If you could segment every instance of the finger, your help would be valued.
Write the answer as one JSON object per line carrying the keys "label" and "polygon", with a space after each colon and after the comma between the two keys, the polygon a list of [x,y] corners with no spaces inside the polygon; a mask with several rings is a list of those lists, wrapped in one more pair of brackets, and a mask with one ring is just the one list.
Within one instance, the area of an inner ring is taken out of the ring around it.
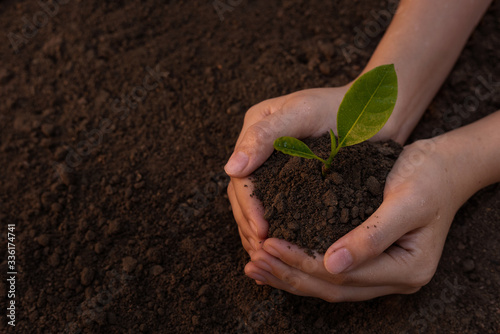
{"label": "finger", "polygon": [[298,290],[291,285],[277,278],[269,272],[260,268],[253,262],[249,262],[245,267],[245,274],[249,277],[263,284],[267,284],[272,286],[275,288],[289,292],[296,295],[303,296],[308,296],[308,295]]}
{"label": "finger", "polygon": [[[334,243],[325,253],[324,262],[325,268],[332,274],[337,274],[351,270],[365,262],[378,256],[393,244],[397,240],[406,233],[419,227],[423,222],[409,209],[414,205],[406,203],[401,199],[390,198],[385,200],[377,211],[370,216],[366,221]],[[411,199],[405,199],[407,202]]]}
{"label": "finger", "polygon": [[238,228],[241,233],[249,242],[254,249],[261,248],[257,246],[256,240],[259,239],[257,235],[254,231],[243,214],[240,207],[239,203],[234,190],[232,180],[228,186],[228,197],[230,201],[234,218],[238,225]]}
{"label": "finger", "polygon": [[247,238],[243,235],[240,228],[238,226],[238,230],[242,244],[244,248],[250,256],[251,256],[256,249],[252,246],[251,245]]}
{"label": "finger", "polygon": [[[254,270],[259,273],[259,280],[276,288],[282,289],[298,295],[316,297],[331,302],[358,301],[372,299],[384,295],[400,293],[406,294],[415,292],[419,289],[403,286],[381,286],[357,287],[337,285],[304,273],[297,269],[289,266],[278,259],[261,250],[252,254],[252,261],[246,266],[245,271],[251,278]],[[268,271],[260,267],[263,262],[272,269]]]}
{"label": "finger", "polygon": [[[417,249],[406,249],[399,245],[395,245],[390,247],[376,258],[367,261],[358,267],[342,274],[343,278],[343,284],[353,286],[375,286],[391,285],[417,289],[427,284],[434,274],[437,267],[438,261],[430,258]],[[412,236],[405,236],[402,238],[412,238]],[[416,244],[421,243],[416,240]],[[418,231],[413,232],[418,234]]]}
{"label": "finger", "polygon": [[377,257],[364,263],[358,267],[350,271],[341,274],[333,275],[326,270],[323,264],[323,256],[316,253],[314,258],[305,253],[304,250],[285,241],[273,238],[265,241],[263,248],[266,252],[292,267],[310,275],[337,285],[365,287],[374,286],[398,285],[405,286],[422,285],[422,274],[413,272],[417,258],[412,252],[398,246],[392,246]]}
{"label": "finger", "polygon": [[276,101],[252,107],[247,114],[241,134],[233,153],[225,167],[226,173],[233,177],[244,177],[249,175],[269,157],[274,150],[273,143],[277,138],[287,135],[301,138],[303,137],[321,134],[318,132],[326,126],[318,113],[314,114],[318,106],[318,100],[311,94],[308,98],[294,97],[284,97],[282,105],[277,105]]}
{"label": "finger", "polygon": [[333,275],[326,270],[323,263],[324,256],[314,251],[314,257],[306,253],[304,249],[297,246],[284,240],[275,238],[268,238],[263,244],[263,250],[290,266],[310,275],[319,278],[338,284],[342,284],[342,277],[338,275]]}
{"label": "finger", "polygon": [[253,183],[247,178],[232,178],[234,197],[238,202],[238,208],[247,223],[243,232],[248,235],[252,235],[255,240],[259,241],[263,241],[267,236],[269,224],[264,218],[264,209],[261,202],[253,195]]}
{"label": "finger", "polygon": [[433,275],[437,266],[430,263],[419,265],[420,259],[424,258],[415,245],[425,243],[420,236],[419,231],[413,231],[399,240],[397,246],[392,246],[377,257],[364,263],[355,269],[341,274],[333,275],[326,270],[323,263],[324,256],[315,252],[315,259],[309,255],[302,249],[297,246],[280,239],[272,238],[266,240],[263,245],[263,250],[290,266],[305,273],[337,285],[365,287],[372,286],[401,286],[420,287],[426,284]]}
{"label": "finger", "polygon": [[[264,119],[270,115],[276,110],[274,106],[273,100],[266,100],[250,108],[246,113],[242,129],[236,143],[234,151],[224,169],[229,176],[236,177],[243,177],[247,176],[261,164],[255,164],[255,161],[249,165],[250,155],[265,155],[269,149],[261,145],[263,143],[259,140],[254,140],[255,144],[260,145],[250,151],[248,148],[248,143],[250,136],[247,135],[248,129],[254,125],[259,123]],[[253,134],[260,137],[265,137],[265,132],[259,131]],[[241,150],[241,144],[244,143],[245,151]],[[256,153],[258,149],[263,149],[265,151]],[[264,160],[270,155],[270,151],[267,156]],[[261,129],[258,124],[257,128]]]}
{"label": "finger", "polygon": [[251,107],[247,112],[245,116],[243,124],[242,129],[236,143],[235,147],[239,146],[246,132],[250,126],[260,121],[268,116],[274,112],[282,108],[283,103],[279,103],[280,98],[273,98],[261,102]]}

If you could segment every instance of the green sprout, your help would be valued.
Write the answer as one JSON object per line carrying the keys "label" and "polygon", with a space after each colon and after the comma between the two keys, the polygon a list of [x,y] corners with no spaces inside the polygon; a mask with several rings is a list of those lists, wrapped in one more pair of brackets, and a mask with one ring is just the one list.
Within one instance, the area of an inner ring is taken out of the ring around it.
{"label": "green sprout", "polygon": [[371,138],[383,127],[391,115],[395,105],[398,92],[396,72],[393,63],[376,67],[360,77],[354,82],[345,95],[339,107],[337,115],[337,125],[338,141],[332,129],[329,131],[331,139],[331,154],[326,160],[315,155],[307,145],[298,139],[286,136],[276,139],[273,146],[277,150],[289,155],[310,159],[316,159],[324,163],[322,171],[324,176],[331,167],[333,160],[340,148],[355,145]]}

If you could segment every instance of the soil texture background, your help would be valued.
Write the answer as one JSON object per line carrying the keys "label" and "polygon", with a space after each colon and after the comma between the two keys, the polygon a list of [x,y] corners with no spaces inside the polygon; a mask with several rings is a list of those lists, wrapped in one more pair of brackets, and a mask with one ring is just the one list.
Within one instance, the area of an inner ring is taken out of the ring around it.
{"label": "soil texture background", "polygon": [[[0,167],[0,198],[1,254],[7,254],[7,224],[16,224],[16,328],[7,325],[7,256],[1,256],[0,332],[30,333],[386,333],[498,333],[500,326],[500,186],[496,184],[480,191],[460,209],[451,228],[437,273],[431,282],[415,295],[382,297],[368,302],[332,304],[259,286],[242,273],[249,256],[242,248],[225,191],[228,182],[222,170],[231,153],[247,109],[260,101],[306,88],[343,85],[358,75],[383,34],[383,14],[394,8],[394,2],[361,0],[319,1],[235,1],[220,18],[211,1],[63,1],[51,10],[34,0],[18,1],[0,1]],[[410,141],[428,137],[474,121],[500,108],[500,3],[495,1],[467,44],[454,69],[412,135]]]}

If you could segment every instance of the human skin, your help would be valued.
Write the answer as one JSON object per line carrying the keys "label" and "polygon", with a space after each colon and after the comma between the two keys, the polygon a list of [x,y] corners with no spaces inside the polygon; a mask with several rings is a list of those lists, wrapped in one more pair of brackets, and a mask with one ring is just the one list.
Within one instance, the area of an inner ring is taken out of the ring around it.
{"label": "human skin", "polygon": [[[268,225],[264,218],[262,205],[250,196],[248,176],[269,157],[273,150],[272,142],[277,138],[284,135],[302,138],[324,134],[330,129],[336,129],[335,112],[350,84],[342,87],[307,90],[262,102],[248,111],[233,154],[225,168],[232,179],[227,189],[242,241],[251,258],[244,272],[260,284],[267,284],[299,295],[314,296],[331,302],[364,300],[387,294],[416,292],[431,279],[435,272],[451,222],[458,208],[479,189],[489,184],[500,181],[500,136],[496,132],[500,122],[500,112],[467,126],[428,140],[418,141],[406,147],[389,175],[384,192],[384,200],[379,209],[361,225],[334,243],[323,256],[318,254],[314,260],[295,246],[283,240],[267,238]],[[436,1],[426,0],[403,0],[386,33],[363,72],[383,64],[394,63],[398,75],[399,93],[397,104],[389,121],[373,140],[392,139],[400,143],[404,143],[451,69],[472,30],[479,21],[491,1],[451,0]]]}

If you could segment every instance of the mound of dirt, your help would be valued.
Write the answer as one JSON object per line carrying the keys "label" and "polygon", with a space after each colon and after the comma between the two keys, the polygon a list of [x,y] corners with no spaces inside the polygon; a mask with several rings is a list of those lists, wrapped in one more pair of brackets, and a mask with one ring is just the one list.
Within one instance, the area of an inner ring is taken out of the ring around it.
{"label": "mound of dirt", "polygon": [[[321,170],[323,164],[316,160],[309,160],[291,156],[275,151],[271,156],[253,175],[254,193],[264,206],[266,219],[269,223],[269,237],[281,238],[307,249],[307,253],[312,255],[312,251],[323,253],[338,239],[368,218],[382,203],[386,178],[403,148],[395,142],[380,143],[365,142],[360,144],[341,149],[336,156],[330,171],[323,177]],[[330,148],[330,135],[325,135],[319,138],[309,139],[304,141],[318,156],[328,157]],[[366,228],[377,228],[376,224]]]}

